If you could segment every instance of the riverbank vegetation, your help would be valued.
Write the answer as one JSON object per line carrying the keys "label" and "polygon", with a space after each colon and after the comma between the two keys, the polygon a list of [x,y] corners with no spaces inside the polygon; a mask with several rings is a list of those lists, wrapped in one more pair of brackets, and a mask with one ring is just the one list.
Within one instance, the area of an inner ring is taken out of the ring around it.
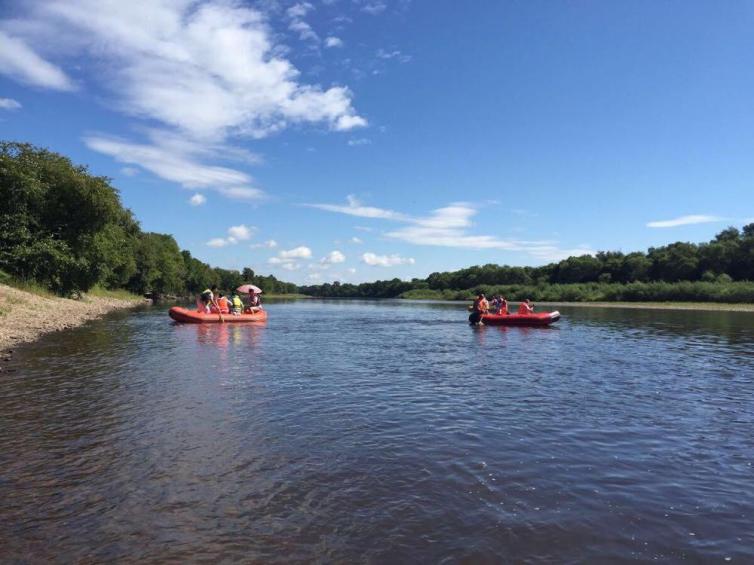
{"label": "riverbank vegetation", "polygon": [[297,292],[296,284],[281,282],[273,276],[260,276],[248,267],[242,271],[214,268],[191,256],[189,251],[181,250],[172,235],[142,231],[132,212],[122,205],[118,192],[107,178],[93,175],[83,166],[75,165],[66,157],[28,144],[0,142],[0,235],[0,270],[6,274],[6,283],[15,286],[43,289],[61,296],[73,296],[96,289],[94,293],[121,290],[136,294],[183,296],[196,293],[213,284],[225,289],[231,289],[247,281],[273,293],[284,294]]}
{"label": "riverbank vegetation", "polygon": [[503,295],[512,300],[532,299],[538,301],[571,302],[613,301],[640,302],[644,301],[741,303],[754,302],[754,222],[739,229],[731,227],[720,232],[712,241],[700,244],[681,242],[649,249],[646,253],[599,252],[595,256],[585,255],[538,267],[515,267],[490,264],[449,272],[436,272],[423,279],[379,281],[357,285],[338,283],[299,287],[302,293],[320,297],[385,298],[468,300],[480,292]]}

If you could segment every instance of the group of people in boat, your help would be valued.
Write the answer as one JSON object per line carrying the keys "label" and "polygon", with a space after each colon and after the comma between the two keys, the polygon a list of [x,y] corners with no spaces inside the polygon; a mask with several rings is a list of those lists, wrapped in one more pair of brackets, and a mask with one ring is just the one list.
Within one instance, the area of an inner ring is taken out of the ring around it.
{"label": "group of people in boat", "polygon": [[[481,323],[483,315],[488,314],[505,315],[509,315],[508,303],[505,297],[501,295],[494,295],[489,302],[484,293],[479,293],[471,308],[472,312],[469,317],[469,321],[474,324]],[[517,313],[520,315],[526,315],[534,312],[534,305],[528,298],[520,303]]]}
{"label": "group of people in boat", "polygon": [[219,292],[217,286],[214,285],[210,288],[205,290],[201,293],[197,302],[197,310],[204,313],[226,314],[237,315],[255,313],[263,309],[261,301],[261,293],[250,289],[245,303],[240,293],[236,290],[232,291],[229,298]]}

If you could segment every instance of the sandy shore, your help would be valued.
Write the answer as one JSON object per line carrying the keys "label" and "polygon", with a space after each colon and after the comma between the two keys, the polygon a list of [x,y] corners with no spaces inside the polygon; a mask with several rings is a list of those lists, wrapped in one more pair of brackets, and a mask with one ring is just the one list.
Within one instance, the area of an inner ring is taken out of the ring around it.
{"label": "sandy shore", "polygon": [[134,307],[142,303],[139,299],[129,300],[88,296],[80,300],[41,296],[0,284],[0,351],[2,355],[1,362],[9,357],[11,348],[18,344],[34,341],[43,334],[79,326],[90,320],[98,318],[112,311]]}

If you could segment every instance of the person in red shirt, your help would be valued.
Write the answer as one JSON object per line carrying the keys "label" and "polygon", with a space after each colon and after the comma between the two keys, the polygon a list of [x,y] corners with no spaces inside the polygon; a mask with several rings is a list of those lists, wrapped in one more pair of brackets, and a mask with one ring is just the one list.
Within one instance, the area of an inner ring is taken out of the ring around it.
{"label": "person in red shirt", "polygon": [[518,310],[518,314],[528,315],[534,313],[534,306],[529,299],[527,299],[521,303]]}

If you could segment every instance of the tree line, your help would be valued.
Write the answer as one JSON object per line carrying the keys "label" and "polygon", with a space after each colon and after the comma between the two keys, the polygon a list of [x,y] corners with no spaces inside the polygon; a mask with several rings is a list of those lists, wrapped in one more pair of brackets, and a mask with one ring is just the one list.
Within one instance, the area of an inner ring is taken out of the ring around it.
{"label": "tree line", "polygon": [[319,297],[378,298],[430,298],[465,299],[478,292],[499,293],[515,299],[587,301],[600,300],[668,300],[738,302],[754,301],[754,222],[739,229],[732,227],[723,230],[709,242],[698,244],[682,242],[651,248],[646,252],[625,253],[610,251],[589,255],[575,256],[539,267],[519,267],[489,264],[448,272],[434,272],[425,279],[406,281],[395,279],[355,285],[335,283],[300,287],[300,292]]}
{"label": "tree line", "polygon": [[232,289],[243,283],[256,284],[269,293],[295,293],[297,288],[295,284],[280,281],[273,276],[257,276],[252,269],[234,270],[215,268],[191,256],[189,251],[180,249],[172,235],[142,231],[132,212],[123,206],[118,192],[106,177],[92,175],[86,167],[74,164],[62,155],[24,143],[0,142],[0,234],[0,270],[16,279],[35,282],[58,294],[67,295],[88,291],[96,284],[108,289],[126,289],[136,294],[173,295],[180,296],[196,293],[214,284],[223,289]]}

